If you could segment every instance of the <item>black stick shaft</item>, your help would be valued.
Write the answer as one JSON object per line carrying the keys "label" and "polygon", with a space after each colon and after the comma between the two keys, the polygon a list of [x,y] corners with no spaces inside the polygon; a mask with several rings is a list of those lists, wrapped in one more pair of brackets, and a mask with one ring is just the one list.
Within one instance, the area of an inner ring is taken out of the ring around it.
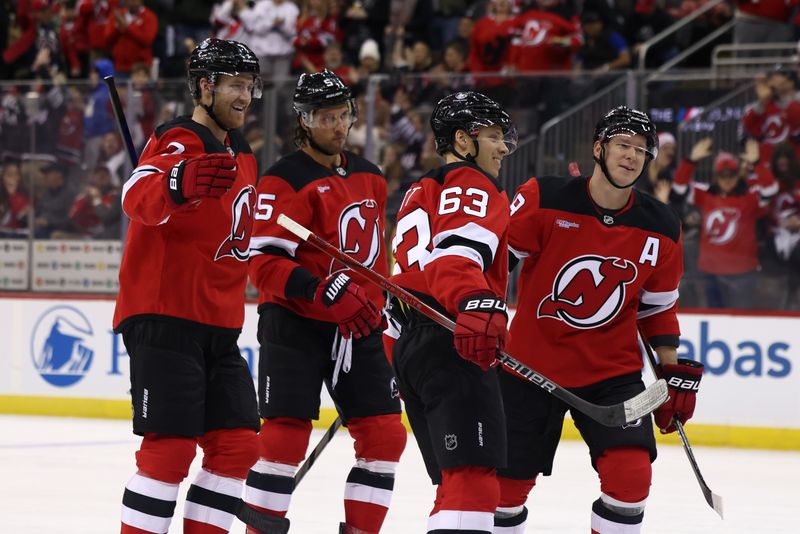
{"label": "black stick shaft", "polygon": [[136,168],[138,163],[138,156],[136,153],[130,132],[116,87],[113,76],[108,75],[104,79],[106,84],[111,98],[112,107],[117,123],[117,127],[126,147],[128,153],[132,168]]}
{"label": "black stick shaft", "polygon": [[310,453],[305,461],[298,470],[294,478],[296,487],[305,476],[308,471],[314,464],[319,456],[331,440],[343,423],[340,417],[337,417],[320,440],[316,447]]}

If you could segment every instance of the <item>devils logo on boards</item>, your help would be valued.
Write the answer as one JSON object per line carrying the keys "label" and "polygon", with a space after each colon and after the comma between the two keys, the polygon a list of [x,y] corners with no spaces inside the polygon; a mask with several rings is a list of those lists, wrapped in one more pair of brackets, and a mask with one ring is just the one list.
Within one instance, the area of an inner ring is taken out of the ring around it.
{"label": "devils logo on boards", "polygon": [[625,303],[625,286],[637,279],[637,267],[626,259],[588,255],[575,258],[562,267],[556,276],[552,293],[543,299],[539,306],[537,315],[540,319],[548,317],[563,321],[574,327],[584,329],[593,328],[607,323],[613,319]]}
{"label": "devils logo on boards", "polygon": [[242,189],[231,204],[232,216],[231,229],[230,233],[220,245],[215,256],[215,261],[229,256],[239,261],[248,261],[250,241],[253,220],[253,201],[256,197],[255,189],[252,185]]}
{"label": "devils logo on boards", "polygon": [[[373,267],[380,253],[382,236],[380,224],[382,215],[377,202],[372,199],[368,199],[352,204],[343,209],[339,219],[339,231],[340,249],[367,267]],[[330,274],[347,269],[345,265],[334,260],[331,263]]]}

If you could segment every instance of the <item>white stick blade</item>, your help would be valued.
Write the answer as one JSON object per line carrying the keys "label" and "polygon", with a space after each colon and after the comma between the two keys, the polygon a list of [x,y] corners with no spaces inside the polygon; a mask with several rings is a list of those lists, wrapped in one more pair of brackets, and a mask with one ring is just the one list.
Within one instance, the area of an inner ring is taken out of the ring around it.
{"label": "white stick blade", "polygon": [[296,235],[303,240],[308,240],[309,236],[311,233],[310,231],[301,225],[284,214],[280,214],[277,219],[277,223]]}
{"label": "white stick blade", "polygon": [[712,492],[712,500],[713,504],[712,505],[713,509],[717,512],[721,519],[724,519],[723,512],[723,508],[722,497]]}
{"label": "white stick blade", "polygon": [[668,389],[664,379],[659,379],[648,387],[647,389],[624,403],[626,421],[629,423],[633,422],[642,417],[646,416],[667,401],[668,397]]}

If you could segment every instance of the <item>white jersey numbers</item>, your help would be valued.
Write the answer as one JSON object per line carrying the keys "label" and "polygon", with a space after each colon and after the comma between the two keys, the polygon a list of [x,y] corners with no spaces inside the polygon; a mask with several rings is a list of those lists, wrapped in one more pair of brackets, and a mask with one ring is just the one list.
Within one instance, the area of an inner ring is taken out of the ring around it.
{"label": "white jersey numbers", "polygon": [[439,201],[438,214],[443,215],[456,212],[461,209],[467,214],[477,217],[483,218],[486,216],[489,197],[487,192],[477,188],[467,188],[465,192],[461,187],[453,186],[442,190]]}
{"label": "white jersey numbers", "polygon": [[517,193],[510,205],[510,215],[512,216],[524,205],[526,201],[524,197],[521,193]]}
{"label": "white jersey numbers", "polygon": [[276,200],[276,196],[274,194],[264,193],[258,194],[255,216],[254,214],[256,220],[268,220],[271,218],[273,211],[273,206],[270,202]]}
{"label": "white jersey numbers", "polygon": [[646,240],[639,258],[638,263],[641,264],[649,263],[652,267],[656,267],[659,251],[659,239],[655,237],[649,236]]}
{"label": "white jersey numbers", "polygon": [[393,255],[400,260],[404,259],[407,261],[398,261],[398,265],[402,263],[410,268],[415,264],[421,270],[423,261],[429,253],[429,246],[431,242],[431,230],[428,215],[422,208],[417,208],[400,219],[397,223],[392,244]]}

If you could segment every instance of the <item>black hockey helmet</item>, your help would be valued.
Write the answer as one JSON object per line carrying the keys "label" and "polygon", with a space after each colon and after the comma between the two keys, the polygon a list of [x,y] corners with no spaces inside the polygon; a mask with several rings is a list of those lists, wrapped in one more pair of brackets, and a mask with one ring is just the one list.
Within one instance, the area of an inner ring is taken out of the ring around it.
{"label": "black hockey helmet", "polygon": [[260,98],[263,86],[260,76],[260,68],[257,56],[244,44],[236,41],[207,38],[198,46],[194,49],[189,58],[188,73],[188,84],[192,98],[200,98],[199,79],[205,77],[213,84],[217,81],[217,76],[221,74],[235,76],[241,74],[252,74],[254,81],[253,98]]}
{"label": "black hockey helmet", "polygon": [[341,78],[333,72],[327,69],[318,72],[302,74],[298,80],[293,99],[293,107],[297,114],[308,113],[318,109],[334,107],[344,104],[350,104],[352,109],[355,110],[355,104],[350,90]]}
{"label": "black hockey helmet", "polygon": [[518,141],[516,129],[508,114],[500,104],[481,93],[473,91],[463,91],[447,95],[439,101],[432,112],[430,123],[435,137],[436,149],[440,155],[446,152],[453,151],[453,142],[456,131],[460,129],[468,133],[471,137],[475,138],[481,128],[494,125],[500,126],[503,130],[505,141],[510,153],[515,149]]}
{"label": "black hockey helmet", "polygon": [[646,150],[648,157],[648,162],[657,156],[659,143],[655,126],[648,116],[644,112],[624,106],[618,106],[611,110],[599,120],[595,128],[593,142],[599,141],[604,144],[613,137],[621,135],[625,136],[642,135],[646,140]]}

